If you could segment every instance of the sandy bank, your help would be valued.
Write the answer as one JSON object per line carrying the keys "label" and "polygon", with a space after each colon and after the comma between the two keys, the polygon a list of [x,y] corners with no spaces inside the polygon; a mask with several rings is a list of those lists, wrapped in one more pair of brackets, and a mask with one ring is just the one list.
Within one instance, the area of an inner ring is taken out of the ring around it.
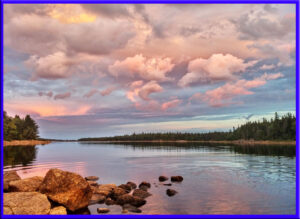
{"label": "sandy bank", "polygon": [[51,143],[51,141],[41,140],[14,140],[12,141],[5,141],[3,142],[3,146],[27,146],[42,145]]}

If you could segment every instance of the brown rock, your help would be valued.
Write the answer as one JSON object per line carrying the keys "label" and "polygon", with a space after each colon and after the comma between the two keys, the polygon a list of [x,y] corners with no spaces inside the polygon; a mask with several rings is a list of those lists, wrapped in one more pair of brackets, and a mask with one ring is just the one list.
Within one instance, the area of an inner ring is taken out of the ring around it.
{"label": "brown rock", "polygon": [[91,181],[87,180],[88,184],[91,186],[98,186],[98,183],[94,181]]}
{"label": "brown rock", "polygon": [[99,180],[99,177],[95,176],[88,176],[84,178],[88,181],[95,181]]}
{"label": "brown rock", "polygon": [[106,198],[104,195],[98,194],[93,194],[89,202],[89,205],[97,204],[98,203],[100,204],[105,202]]}
{"label": "brown rock", "polygon": [[67,211],[65,207],[61,206],[56,206],[58,207],[53,207],[55,208],[51,209],[49,214],[52,215],[67,215]]}
{"label": "brown rock", "polygon": [[134,182],[128,181],[130,182],[125,183],[131,187],[131,189],[136,189],[137,187],[137,186]]}
{"label": "brown rock", "polygon": [[110,210],[107,208],[97,208],[97,212],[100,213],[108,213]]}
{"label": "brown rock", "polygon": [[107,198],[105,202],[106,205],[114,205],[116,202],[110,198]]}
{"label": "brown rock", "polygon": [[139,188],[140,188],[144,186],[149,187],[147,188],[151,188],[151,184],[147,182],[144,181],[139,184]]}
{"label": "brown rock", "polygon": [[183,177],[181,176],[171,176],[171,181],[174,182],[182,182],[183,181]]}
{"label": "brown rock", "polygon": [[128,203],[132,203],[134,201],[134,197],[128,194],[124,194],[124,195],[119,196],[116,201],[117,204],[119,205],[123,205]]}
{"label": "brown rock", "polygon": [[172,184],[170,183],[167,183],[162,185],[166,186],[172,186]]}
{"label": "brown rock", "polygon": [[149,191],[147,190],[150,188],[145,185],[141,185],[140,187],[139,185],[139,189],[143,190],[144,191]]}
{"label": "brown rock", "polygon": [[115,184],[102,184],[104,185],[99,185],[94,192],[94,193],[101,194],[107,197],[108,196],[112,193],[113,189],[117,187]]}
{"label": "brown rock", "polygon": [[167,181],[169,178],[165,176],[159,176],[159,181],[162,182]]}
{"label": "brown rock", "polygon": [[41,184],[43,180],[43,177],[37,176],[33,177],[19,180],[11,181],[9,183],[9,191],[14,192],[33,192],[38,191],[39,187]]}
{"label": "brown rock", "polygon": [[15,172],[17,171],[6,171],[8,172],[4,172],[3,175],[3,186],[4,192],[8,192],[9,190],[9,182],[17,180],[20,180],[21,179],[19,175]]}
{"label": "brown rock", "polygon": [[40,187],[40,192],[46,194],[48,198],[55,202],[64,205],[68,209],[72,211],[83,208],[87,207],[92,195],[92,191],[89,185],[84,178],[77,174],[72,172],[64,171],[57,169],[50,169],[47,173]]}
{"label": "brown rock", "polygon": [[152,195],[148,192],[140,189],[136,189],[135,191],[134,189],[133,196],[135,196],[139,197],[143,199],[148,197]]}
{"label": "brown rock", "polygon": [[112,198],[116,200],[119,196],[126,194],[128,193],[123,189],[118,187],[114,188],[112,190],[111,196],[110,194],[111,198]]}
{"label": "brown rock", "polygon": [[166,192],[167,195],[169,196],[173,196],[178,192],[172,189],[167,189]]}
{"label": "brown rock", "polygon": [[134,201],[130,204],[137,207],[138,207],[142,206],[146,204],[146,200],[144,200],[144,199],[137,196],[132,196],[134,197]]}
{"label": "brown rock", "polygon": [[3,196],[3,200],[4,214],[30,215],[41,215],[48,214],[50,211],[51,205],[46,195],[36,192],[13,192],[9,193],[4,193]]}
{"label": "brown rock", "polygon": [[127,193],[131,193],[130,192],[132,189],[130,185],[126,184],[122,184],[117,187],[124,189]]}
{"label": "brown rock", "polygon": [[123,211],[126,210],[130,212],[137,213],[141,213],[142,211],[136,207],[130,204],[127,204],[123,205]]}

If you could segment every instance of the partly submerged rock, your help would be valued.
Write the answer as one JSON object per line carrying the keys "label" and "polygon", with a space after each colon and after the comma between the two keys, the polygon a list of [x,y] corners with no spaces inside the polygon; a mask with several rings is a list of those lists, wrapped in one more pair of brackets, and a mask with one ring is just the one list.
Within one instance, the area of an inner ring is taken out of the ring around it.
{"label": "partly submerged rock", "polygon": [[171,176],[171,181],[174,182],[182,182],[183,181],[183,177],[181,176]]}
{"label": "partly submerged rock", "polygon": [[43,177],[37,176],[33,177],[32,177],[24,179],[12,181],[9,182],[9,191],[14,192],[33,192],[38,191],[39,188],[43,180]]}
{"label": "partly submerged rock", "polygon": [[117,204],[119,205],[123,205],[128,203],[132,203],[134,201],[134,197],[128,194],[124,194],[124,195],[119,196],[116,201]]}
{"label": "partly submerged rock", "polygon": [[143,199],[148,197],[151,196],[151,193],[148,192],[140,189],[136,189],[136,191],[135,189],[132,195],[135,196],[139,197]]}
{"label": "partly submerged rock", "polygon": [[130,192],[132,189],[131,185],[127,184],[122,184],[117,187],[124,189],[127,193],[131,193]]}
{"label": "partly submerged rock", "polygon": [[134,182],[128,181],[130,182],[125,183],[131,187],[131,189],[136,189],[137,187],[137,186]]}
{"label": "partly submerged rock", "polygon": [[105,202],[106,205],[112,205],[116,204],[116,202],[110,198],[107,198]]}
{"label": "partly submerged rock", "polygon": [[134,198],[133,202],[131,202],[131,205],[138,207],[142,206],[146,204],[146,200],[144,200],[144,199],[137,196],[133,196]]}
{"label": "partly submerged rock", "polygon": [[151,188],[151,184],[148,182],[143,181],[143,183],[142,181],[139,185],[139,188],[144,187],[146,187]]}
{"label": "partly submerged rock", "polygon": [[169,196],[173,196],[178,192],[175,190],[171,189],[167,189],[166,192],[167,195]]}
{"label": "partly submerged rock", "polygon": [[93,194],[89,202],[89,205],[97,204],[98,203],[100,204],[105,202],[106,198],[104,195],[100,194]]}
{"label": "partly submerged rock", "polygon": [[141,209],[138,208],[130,204],[125,204],[124,206],[123,204],[123,209],[122,213],[124,213],[128,211],[130,212],[137,213],[141,213],[142,212]]}
{"label": "partly submerged rock", "polygon": [[94,193],[101,194],[107,197],[108,196],[112,193],[113,189],[117,187],[115,184],[102,184],[104,185],[100,185],[95,189]]}
{"label": "partly submerged rock", "polygon": [[165,176],[159,176],[159,181],[162,182],[167,181],[169,178]]}
{"label": "partly submerged rock", "polygon": [[3,200],[4,214],[26,215],[44,215],[49,213],[50,211],[51,205],[46,195],[36,192],[13,192],[9,193],[4,193],[3,196]]}
{"label": "partly submerged rock", "polygon": [[99,177],[95,176],[89,176],[85,177],[86,180],[91,181],[95,181],[99,180]]}
{"label": "partly submerged rock", "polygon": [[87,180],[88,184],[91,186],[98,186],[98,183],[95,181],[91,181]]}
{"label": "partly submerged rock", "polygon": [[52,215],[67,215],[67,211],[65,207],[63,206],[58,206],[56,207],[55,207],[51,209],[49,214]]}
{"label": "partly submerged rock", "polygon": [[48,198],[53,201],[63,205],[68,209],[72,211],[87,207],[92,195],[92,191],[89,185],[84,178],[77,174],[72,172],[64,171],[57,169],[50,169],[47,173],[40,187],[40,192],[46,194]]}
{"label": "partly submerged rock", "polygon": [[127,194],[127,192],[123,189],[119,187],[115,187],[117,188],[113,188],[110,196],[114,199],[116,200],[119,196],[121,196],[125,194]]}
{"label": "partly submerged rock", "polygon": [[107,208],[97,208],[97,212],[100,213],[108,213],[110,210]]}
{"label": "partly submerged rock", "polygon": [[9,182],[17,180],[20,180],[21,179],[19,175],[18,175],[16,171],[6,171],[8,172],[4,172],[3,175],[3,188],[4,192],[8,192],[9,190]]}
{"label": "partly submerged rock", "polygon": [[144,191],[148,191],[149,187],[145,185],[141,185],[140,187],[139,185],[139,189],[143,190]]}
{"label": "partly submerged rock", "polygon": [[172,184],[170,183],[167,183],[162,185],[166,186],[172,186]]}

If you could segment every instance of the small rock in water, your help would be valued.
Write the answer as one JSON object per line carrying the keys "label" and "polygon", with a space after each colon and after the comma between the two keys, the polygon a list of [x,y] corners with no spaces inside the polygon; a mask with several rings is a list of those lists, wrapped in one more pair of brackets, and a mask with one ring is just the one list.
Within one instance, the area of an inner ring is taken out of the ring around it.
{"label": "small rock in water", "polygon": [[142,206],[146,204],[146,200],[144,200],[144,199],[137,196],[132,196],[134,197],[134,201],[130,204],[136,207],[138,207]]}
{"label": "small rock in water", "polygon": [[89,176],[85,177],[86,180],[91,181],[95,181],[99,180],[99,177],[95,176]]}
{"label": "small rock in water", "polygon": [[111,195],[109,196],[113,199],[117,199],[120,195],[121,196],[125,194],[127,194],[127,192],[123,189],[119,187],[115,187],[117,188],[113,188],[112,191]]}
{"label": "small rock in water", "polygon": [[146,191],[150,188],[145,185],[141,185],[143,186],[139,186],[139,190],[140,189],[144,191]]}
{"label": "small rock in water", "polygon": [[148,197],[151,196],[151,193],[148,192],[140,189],[136,189],[135,191],[134,189],[133,196],[137,196],[138,197],[143,198],[143,199]]}
{"label": "small rock in water", "polygon": [[132,187],[130,185],[126,184],[122,184],[117,187],[124,189],[128,194],[132,189]]}
{"label": "small rock in water", "polygon": [[114,205],[115,203],[115,201],[110,198],[107,198],[105,202],[106,205]]}
{"label": "small rock in water", "polygon": [[172,189],[167,189],[166,192],[167,195],[169,196],[173,196],[178,192]]}
{"label": "small rock in water", "polygon": [[125,204],[123,207],[123,211],[126,210],[130,212],[137,213],[141,213],[142,211],[138,208],[130,204]]}
{"label": "small rock in water", "polygon": [[134,201],[134,197],[130,195],[126,194],[119,196],[116,201],[117,204],[119,205],[123,205],[128,203],[132,203]]}
{"label": "small rock in water", "polygon": [[108,213],[110,210],[107,208],[97,208],[97,212],[100,213]]}
{"label": "small rock in water", "polygon": [[183,181],[183,177],[181,176],[171,176],[171,181],[174,182],[182,182]]}
{"label": "small rock in water", "polygon": [[169,178],[165,176],[159,176],[159,181],[162,182],[167,181]]}
{"label": "small rock in water", "polygon": [[87,180],[88,184],[91,186],[98,186],[98,183],[94,181]]}
{"label": "small rock in water", "polygon": [[151,184],[148,182],[143,181],[143,183],[142,181],[139,185],[139,189],[140,188],[144,186],[149,187],[147,188],[151,188]]}
{"label": "small rock in water", "polygon": [[172,186],[172,184],[170,183],[167,183],[162,185],[166,186]]}
{"label": "small rock in water", "polygon": [[129,211],[125,209],[123,210],[122,211],[123,215],[124,213],[128,213]]}
{"label": "small rock in water", "polygon": [[106,198],[104,195],[98,194],[93,194],[89,202],[89,205],[91,205],[99,203],[104,203]]}
{"label": "small rock in water", "polygon": [[137,186],[134,182],[128,181],[130,182],[125,183],[131,187],[131,189],[136,189],[137,187]]}

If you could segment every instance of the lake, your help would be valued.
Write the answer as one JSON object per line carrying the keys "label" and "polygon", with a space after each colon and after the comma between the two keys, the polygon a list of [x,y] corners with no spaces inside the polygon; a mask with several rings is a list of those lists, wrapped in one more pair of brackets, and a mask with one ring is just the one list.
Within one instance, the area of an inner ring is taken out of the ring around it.
{"label": "lake", "polygon": [[[4,171],[17,170],[18,174],[23,178],[39,175],[44,176],[48,169],[55,168],[75,172],[83,176],[93,175],[101,177],[97,182],[101,184],[111,183],[120,184],[132,181],[138,184],[142,181],[149,181],[152,185],[149,191],[153,195],[147,198],[147,204],[140,208],[143,214],[295,214],[296,204],[296,169],[295,146],[241,146],[219,145],[207,145],[192,143],[181,144],[175,143],[149,144],[113,144],[94,142],[54,142],[47,145],[27,146],[12,146],[4,147]],[[163,185],[157,181],[160,175],[170,176],[175,175],[181,175],[185,179],[180,183],[173,183],[171,187],[178,192],[174,197],[168,197],[165,190],[170,187]],[[104,203],[89,206],[89,213],[96,214],[97,207],[105,207]],[[116,206],[108,206],[113,214],[120,214],[122,209]]]}

